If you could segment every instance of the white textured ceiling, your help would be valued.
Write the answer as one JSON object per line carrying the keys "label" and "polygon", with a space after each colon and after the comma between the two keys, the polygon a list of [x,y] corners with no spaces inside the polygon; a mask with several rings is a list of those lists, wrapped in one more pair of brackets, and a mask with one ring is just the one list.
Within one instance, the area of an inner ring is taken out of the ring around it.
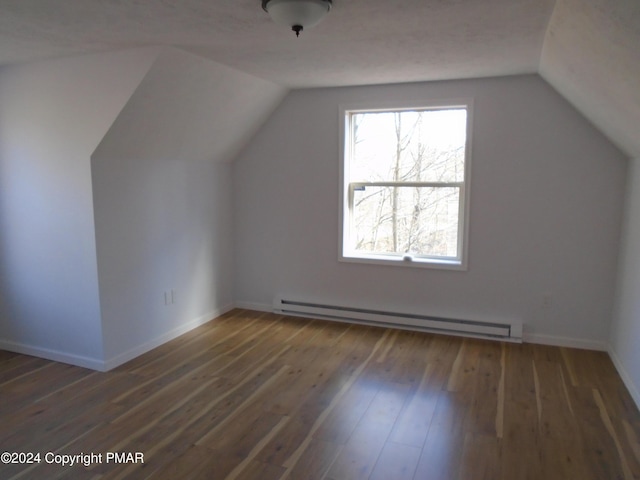
{"label": "white textured ceiling", "polygon": [[640,157],[640,0],[334,0],[332,11],[323,22],[296,38],[293,33],[272,23],[258,0],[0,0],[0,66],[46,58],[153,45],[171,45],[287,87],[295,88],[453,79],[538,72],[632,157]]}
{"label": "white textured ceiling", "polygon": [[555,0],[336,0],[328,17],[316,27],[305,32],[298,38],[290,31],[274,24],[262,9],[260,0],[0,0],[0,65],[49,57],[150,45],[172,45],[260,77],[291,87],[329,86],[445,79],[536,72],[547,26]]}

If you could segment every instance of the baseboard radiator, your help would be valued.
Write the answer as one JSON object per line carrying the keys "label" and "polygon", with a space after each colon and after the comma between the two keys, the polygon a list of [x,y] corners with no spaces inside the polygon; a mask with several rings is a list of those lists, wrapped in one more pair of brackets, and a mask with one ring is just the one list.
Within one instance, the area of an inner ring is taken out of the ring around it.
{"label": "baseboard radiator", "polygon": [[302,301],[285,297],[277,297],[274,301],[274,312],[287,315],[382,326],[453,335],[492,339],[520,343],[522,339],[522,326],[521,322],[484,321],[448,318],[408,313],[384,311],[340,305],[335,305]]}

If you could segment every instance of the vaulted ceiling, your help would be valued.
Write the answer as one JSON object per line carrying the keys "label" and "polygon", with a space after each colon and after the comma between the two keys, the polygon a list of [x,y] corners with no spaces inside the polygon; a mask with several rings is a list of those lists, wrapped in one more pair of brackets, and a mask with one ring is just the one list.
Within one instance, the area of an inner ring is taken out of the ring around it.
{"label": "vaulted ceiling", "polygon": [[289,88],[299,88],[438,80],[531,73],[539,73],[631,157],[640,158],[640,2],[631,0],[334,0],[331,13],[321,24],[296,38],[293,33],[272,23],[257,0],[61,0],[0,0],[0,66],[55,57],[152,45],[171,45]]}

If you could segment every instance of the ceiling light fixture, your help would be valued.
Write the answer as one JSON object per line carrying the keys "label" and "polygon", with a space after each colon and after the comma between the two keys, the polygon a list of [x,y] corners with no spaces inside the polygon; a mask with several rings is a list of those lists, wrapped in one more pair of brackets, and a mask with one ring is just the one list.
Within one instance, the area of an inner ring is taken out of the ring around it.
{"label": "ceiling light fixture", "polygon": [[303,29],[312,27],[319,23],[332,7],[332,0],[262,0],[262,7],[271,17],[275,23],[290,27],[298,36]]}

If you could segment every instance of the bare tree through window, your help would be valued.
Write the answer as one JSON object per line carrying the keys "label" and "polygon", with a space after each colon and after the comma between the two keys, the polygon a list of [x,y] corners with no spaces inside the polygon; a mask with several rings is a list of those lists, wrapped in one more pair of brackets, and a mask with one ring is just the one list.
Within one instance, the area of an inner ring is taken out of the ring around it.
{"label": "bare tree through window", "polygon": [[350,112],[351,146],[348,173],[350,224],[350,239],[352,250],[366,254],[405,255],[414,256],[456,258],[460,257],[461,207],[464,195],[467,112],[465,108],[359,112]]}

